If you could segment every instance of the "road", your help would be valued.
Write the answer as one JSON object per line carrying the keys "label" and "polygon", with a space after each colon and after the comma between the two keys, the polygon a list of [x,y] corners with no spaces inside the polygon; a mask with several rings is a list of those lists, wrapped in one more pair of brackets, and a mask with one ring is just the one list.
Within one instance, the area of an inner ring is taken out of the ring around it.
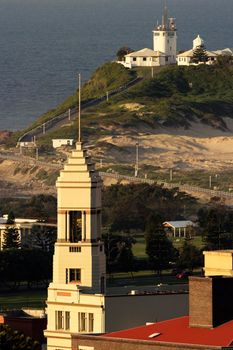
{"label": "road", "polygon": [[[68,122],[76,119],[77,115],[77,107],[75,107],[70,110],[70,117],[68,111],[64,112],[40,125],[25,133],[18,139],[18,143],[21,142],[29,142],[33,141],[34,137],[38,138],[39,137],[47,132],[60,126]],[[108,98],[122,92],[126,90],[137,83],[143,79],[139,77],[126,84],[108,92]],[[98,98],[90,100],[91,101],[81,103],[81,110],[85,109],[89,107],[97,105],[107,99],[107,95],[105,94]]]}
{"label": "road", "polygon": [[107,288],[107,295],[127,295],[132,294],[130,295],[147,294],[156,294],[177,293],[181,293],[188,292],[188,283],[184,283],[182,284],[175,284],[173,285],[167,284],[139,286],[135,285],[135,286],[132,285],[128,286],[110,287]]}

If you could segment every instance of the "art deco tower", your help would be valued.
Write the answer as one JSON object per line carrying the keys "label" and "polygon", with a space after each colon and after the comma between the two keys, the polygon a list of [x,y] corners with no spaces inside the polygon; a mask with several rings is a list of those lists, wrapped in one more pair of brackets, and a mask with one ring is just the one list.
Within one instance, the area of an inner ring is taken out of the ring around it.
{"label": "art deco tower", "polygon": [[58,234],[53,261],[53,280],[48,289],[47,309],[48,323],[45,335],[48,341],[48,350],[64,350],[71,349],[71,333],[100,333],[105,331],[105,323],[104,306],[105,300],[104,294],[105,286],[105,256],[103,243],[101,239],[101,195],[102,181],[91,160],[83,148],[82,143],[78,142],[68,161],[57,180],[58,202]]}

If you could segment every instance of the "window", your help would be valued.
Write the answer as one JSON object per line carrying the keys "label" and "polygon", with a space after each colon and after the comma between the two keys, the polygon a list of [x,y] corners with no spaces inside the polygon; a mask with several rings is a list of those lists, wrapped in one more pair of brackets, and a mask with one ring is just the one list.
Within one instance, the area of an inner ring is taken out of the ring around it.
{"label": "window", "polygon": [[148,59],[145,57],[143,57],[143,61],[146,61]]}
{"label": "window", "polygon": [[82,312],[80,313],[79,314],[79,332],[87,332],[87,314]]}
{"label": "window", "polygon": [[81,247],[77,246],[70,246],[69,248],[69,252],[81,252]]}
{"label": "window", "polygon": [[92,313],[79,312],[78,315],[78,326],[79,332],[88,332],[93,333],[94,331],[94,314]]}
{"label": "window", "polygon": [[56,330],[59,330],[64,329],[64,325],[63,312],[61,311],[55,311],[55,322],[56,322],[55,326]]}
{"label": "window", "polygon": [[68,330],[70,329],[70,312],[65,312],[65,329]]}
{"label": "window", "polygon": [[68,272],[68,282],[80,282],[81,280],[81,269],[69,269]]}
{"label": "window", "polygon": [[136,57],[133,57],[133,61],[136,61]]}
{"label": "window", "polygon": [[94,314],[93,313],[89,313],[89,332],[93,332],[94,330]]}
{"label": "window", "polygon": [[70,312],[66,311],[55,311],[55,329],[58,330],[69,330],[70,328]]}
{"label": "window", "polygon": [[69,224],[70,222],[69,229],[69,241],[73,243],[80,241],[81,241],[82,237],[82,215],[81,211],[70,211],[69,214]]}

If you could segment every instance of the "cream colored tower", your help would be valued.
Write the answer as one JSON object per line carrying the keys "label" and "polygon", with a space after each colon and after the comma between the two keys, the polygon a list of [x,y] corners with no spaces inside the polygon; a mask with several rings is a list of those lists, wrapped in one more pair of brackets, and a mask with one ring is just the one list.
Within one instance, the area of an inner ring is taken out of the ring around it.
{"label": "cream colored tower", "polygon": [[91,160],[83,148],[82,143],[78,142],[75,149],[64,168],[61,172],[56,184],[58,192],[58,237],[55,246],[53,265],[53,280],[48,289],[47,310],[48,322],[45,334],[48,343],[47,350],[64,350],[71,349],[71,333],[100,333],[105,331],[105,299],[104,295],[105,285],[105,256],[103,243],[101,239],[101,195],[102,181]]}
{"label": "cream colored tower", "polygon": [[164,7],[164,12],[162,18],[162,23],[161,25],[157,25],[153,31],[153,50],[155,51],[159,51],[165,54],[166,56],[166,64],[176,64],[177,46],[177,32],[176,28],[175,19],[173,18],[168,18],[168,13],[167,6]]}

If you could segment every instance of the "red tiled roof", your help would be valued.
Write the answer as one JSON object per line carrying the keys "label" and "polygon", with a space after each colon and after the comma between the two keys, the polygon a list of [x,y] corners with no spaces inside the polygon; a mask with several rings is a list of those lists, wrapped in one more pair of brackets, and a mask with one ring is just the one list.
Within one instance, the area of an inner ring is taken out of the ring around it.
{"label": "red tiled roof", "polygon": [[[186,317],[182,317],[170,320],[130,329],[106,334],[105,337],[121,338],[126,339],[143,340],[173,343],[205,345],[220,346],[228,346],[232,344],[233,340],[233,320],[223,324],[213,329],[201,328],[195,327],[189,327],[189,316],[184,316]],[[149,334],[150,335],[154,333],[161,333],[153,338],[149,338]]]}

